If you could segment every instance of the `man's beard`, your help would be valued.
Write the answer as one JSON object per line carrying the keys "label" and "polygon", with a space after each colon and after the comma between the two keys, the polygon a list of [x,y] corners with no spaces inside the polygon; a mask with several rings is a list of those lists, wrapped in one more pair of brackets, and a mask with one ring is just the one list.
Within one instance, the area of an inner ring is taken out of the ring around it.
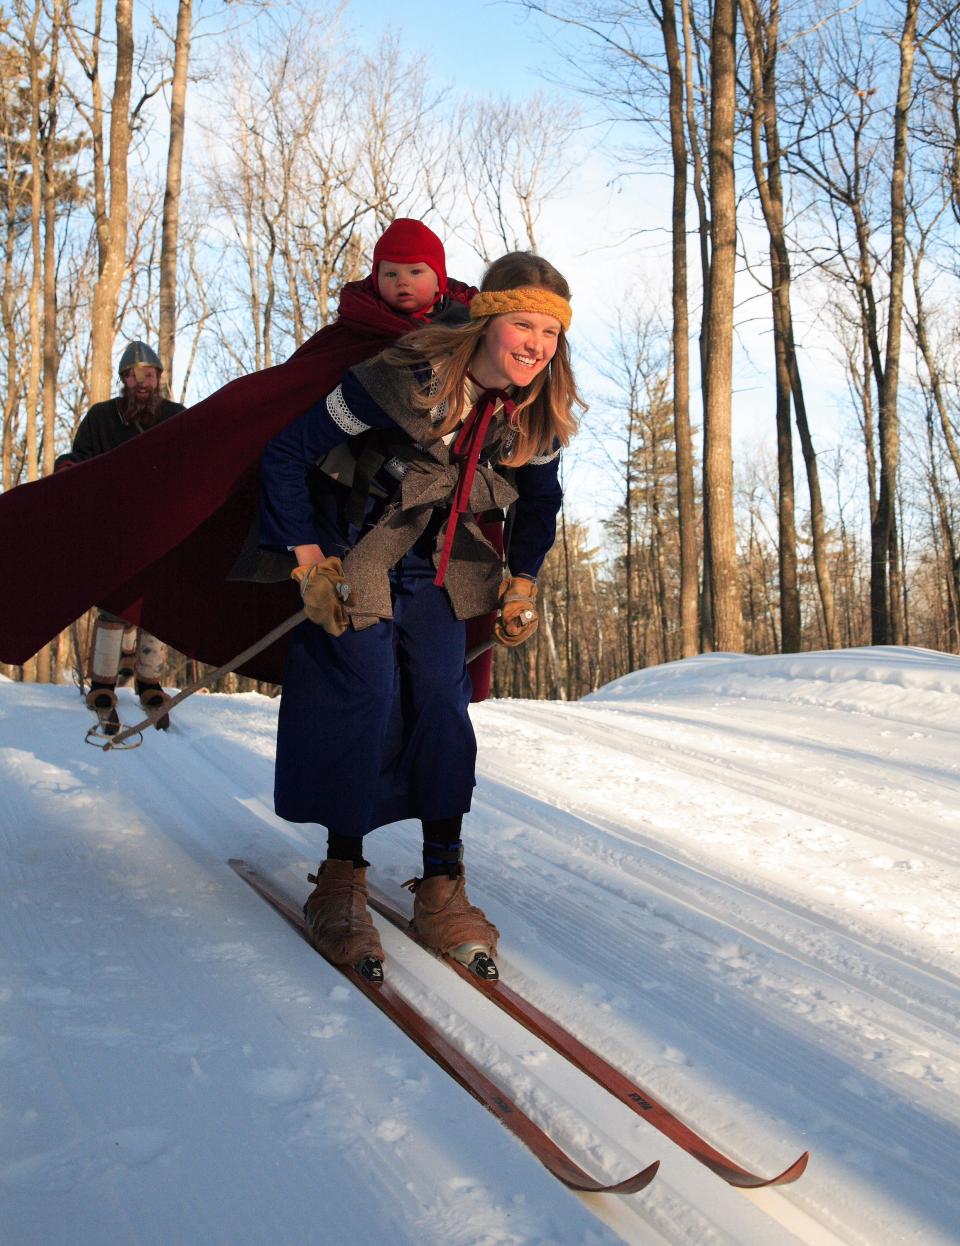
{"label": "man's beard", "polygon": [[152,391],[143,401],[137,399],[132,391],[125,390],[121,397],[123,416],[127,423],[139,425],[141,429],[148,429],[157,422],[161,413],[162,398],[159,390]]}

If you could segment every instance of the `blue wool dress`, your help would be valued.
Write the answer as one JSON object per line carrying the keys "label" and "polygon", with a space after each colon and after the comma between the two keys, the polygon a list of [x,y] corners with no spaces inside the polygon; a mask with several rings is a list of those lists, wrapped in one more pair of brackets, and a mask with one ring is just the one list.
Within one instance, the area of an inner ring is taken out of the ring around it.
{"label": "blue wool dress", "polygon": [[[456,617],[446,590],[434,584],[436,536],[449,513],[449,501],[436,510],[424,534],[389,571],[393,617],[335,638],[308,621],[294,631],[288,653],[279,717],[275,779],[275,812],[291,822],[317,822],[336,834],[358,837],[384,824],[407,818],[439,820],[468,812],[475,783],[476,739],[468,711],[471,689],[465,658],[465,623]],[[387,499],[371,497],[363,524],[351,526],[345,515],[348,490],[315,468],[328,452],[349,438],[357,453],[371,429],[403,433],[349,372],[335,392],[285,429],[268,445],[262,461],[261,545],[275,550],[316,543],[326,555],[344,556],[381,515]],[[518,494],[509,557],[510,573],[535,577],[555,537],[555,520],[562,499],[556,454],[519,469],[513,481]],[[384,473],[376,481],[388,495],[397,483]]]}

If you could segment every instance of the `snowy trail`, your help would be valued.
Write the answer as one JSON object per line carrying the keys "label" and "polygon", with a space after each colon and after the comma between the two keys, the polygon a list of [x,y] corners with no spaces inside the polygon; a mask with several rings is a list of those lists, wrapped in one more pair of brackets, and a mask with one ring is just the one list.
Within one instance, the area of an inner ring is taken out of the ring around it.
{"label": "snowy trail", "polygon": [[[752,807],[767,805],[831,821],[856,835],[862,835],[864,800],[868,801],[875,816],[867,842],[874,848],[879,842],[897,851],[913,847],[929,859],[953,866],[960,863],[957,831],[960,821],[950,799],[956,794],[945,770],[925,764],[923,780],[918,777],[919,762],[906,763],[889,755],[872,755],[819,741],[792,740],[790,750],[772,740],[777,726],[772,717],[767,730],[738,731],[736,750],[708,750],[700,744],[716,729],[716,713],[700,715],[644,715],[642,724],[622,712],[593,709],[582,704],[558,707],[530,701],[518,717],[549,731],[558,731],[623,755],[628,761],[680,772],[688,781],[693,776],[707,789],[719,787],[746,797]],[[891,769],[908,772],[914,780],[909,792],[889,781]],[[798,751],[802,758],[802,783],[785,783],[783,769],[798,766]],[[898,796],[906,798],[907,809],[892,803]],[[875,805],[879,789],[887,798],[881,806]],[[951,746],[960,750],[960,731]],[[725,729],[724,742],[735,732]]]}
{"label": "snowy trail", "polygon": [[[275,704],[258,697],[196,697],[181,708],[175,730],[130,753],[105,755],[81,744],[88,717],[73,690],[0,683],[0,890],[0,1209],[13,1246],[47,1245],[69,1223],[74,1243],[394,1241],[444,1244],[601,1243],[847,1246],[946,1246],[960,1242],[960,1195],[955,1178],[960,1115],[960,660],[916,650],[867,650],[768,659],[717,655],[639,673],[576,705],[496,701],[476,708],[481,774],[467,841],[471,891],[504,932],[500,967],[521,990],[744,1164],[773,1173],[810,1147],[810,1169],[797,1185],[748,1197],[730,1189],[532,1039],[402,937],[382,927],[393,977],[586,1168],[614,1180],[659,1156],[662,1172],[646,1192],[628,1198],[574,1197],[357,995],[225,867],[228,856],[248,856],[301,891],[321,849],[316,829],[283,824],[271,812]],[[404,823],[369,840],[379,887],[390,892],[417,869],[418,828]]]}

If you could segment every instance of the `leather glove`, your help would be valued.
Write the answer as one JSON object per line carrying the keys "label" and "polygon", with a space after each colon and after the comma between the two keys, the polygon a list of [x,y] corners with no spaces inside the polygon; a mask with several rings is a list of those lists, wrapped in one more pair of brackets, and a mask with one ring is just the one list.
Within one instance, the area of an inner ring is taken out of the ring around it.
{"label": "leather glove", "polygon": [[332,636],[339,637],[348,628],[348,617],[344,606],[350,602],[349,586],[344,578],[341,560],[336,557],[327,557],[314,564],[297,566],[291,573],[291,578],[298,581],[305,611],[309,620],[320,626]]}
{"label": "leather glove", "polygon": [[515,577],[504,580],[499,591],[500,604],[494,631],[497,641],[505,646],[512,647],[522,644],[536,631],[539,621],[535,603],[537,587],[533,580],[523,577]]}

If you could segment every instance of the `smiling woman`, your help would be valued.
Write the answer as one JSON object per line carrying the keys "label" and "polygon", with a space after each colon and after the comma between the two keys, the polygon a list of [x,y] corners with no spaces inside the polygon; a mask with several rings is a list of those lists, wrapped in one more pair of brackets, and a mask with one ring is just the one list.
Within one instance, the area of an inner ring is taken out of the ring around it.
{"label": "smiling woman", "polygon": [[469,384],[493,390],[511,389],[511,434],[500,461],[515,468],[568,444],[577,426],[572,407],[582,404],[575,388],[566,333],[572,321],[569,287],[564,277],[543,258],[527,252],[513,252],[495,261],[485,274],[480,291],[470,303],[470,328],[451,330],[439,325],[403,339],[382,357],[389,364],[410,367],[418,356],[433,361],[431,384],[411,399],[420,410],[442,411],[437,430],[442,437],[452,432],[461,422],[472,399]]}
{"label": "smiling woman", "polygon": [[[560,273],[542,258],[525,252],[506,255],[490,266],[464,325],[430,325],[348,373],[332,393],[270,442],[263,460],[262,544],[293,549],[307,617],[290,644],[279,718],[274,804],[280,817],[327,827],[327,855],[305,908],[312,940],[327,957],[382,977],[382,947],[367,910],[363,837],[378,826],[410,817],[421,820],[424,834],[423,877],[414,881],[414,927],[427,944],[493,978],[498,931],[466,897],[460,833],[475,782],[476,741],[468,713],[471,687],[465,664],[465,621],[497,610],[495,639],[507,646],[522,644],[537,629],[536,577],[554,539],[562,496],[557,461],[577,427],[573,409],[579,403],[565,335],[571,320],[568,285]],[[478,518],[513,506],[512,534],[506,558],[486,539]],[[323,475],[331,449],[348,441],[353,460],[350,480]],[[402,286],[408,277],[394,261],[378,276]]]}
{"label": "smiling woman", "polygon": [[502,388],[511,385],[522,387],[548,363],[555,353],[561,325],[555,317],[533,312],[507,314],[496,317],[484,336],[473,360],[472,376],[483,387]]}

